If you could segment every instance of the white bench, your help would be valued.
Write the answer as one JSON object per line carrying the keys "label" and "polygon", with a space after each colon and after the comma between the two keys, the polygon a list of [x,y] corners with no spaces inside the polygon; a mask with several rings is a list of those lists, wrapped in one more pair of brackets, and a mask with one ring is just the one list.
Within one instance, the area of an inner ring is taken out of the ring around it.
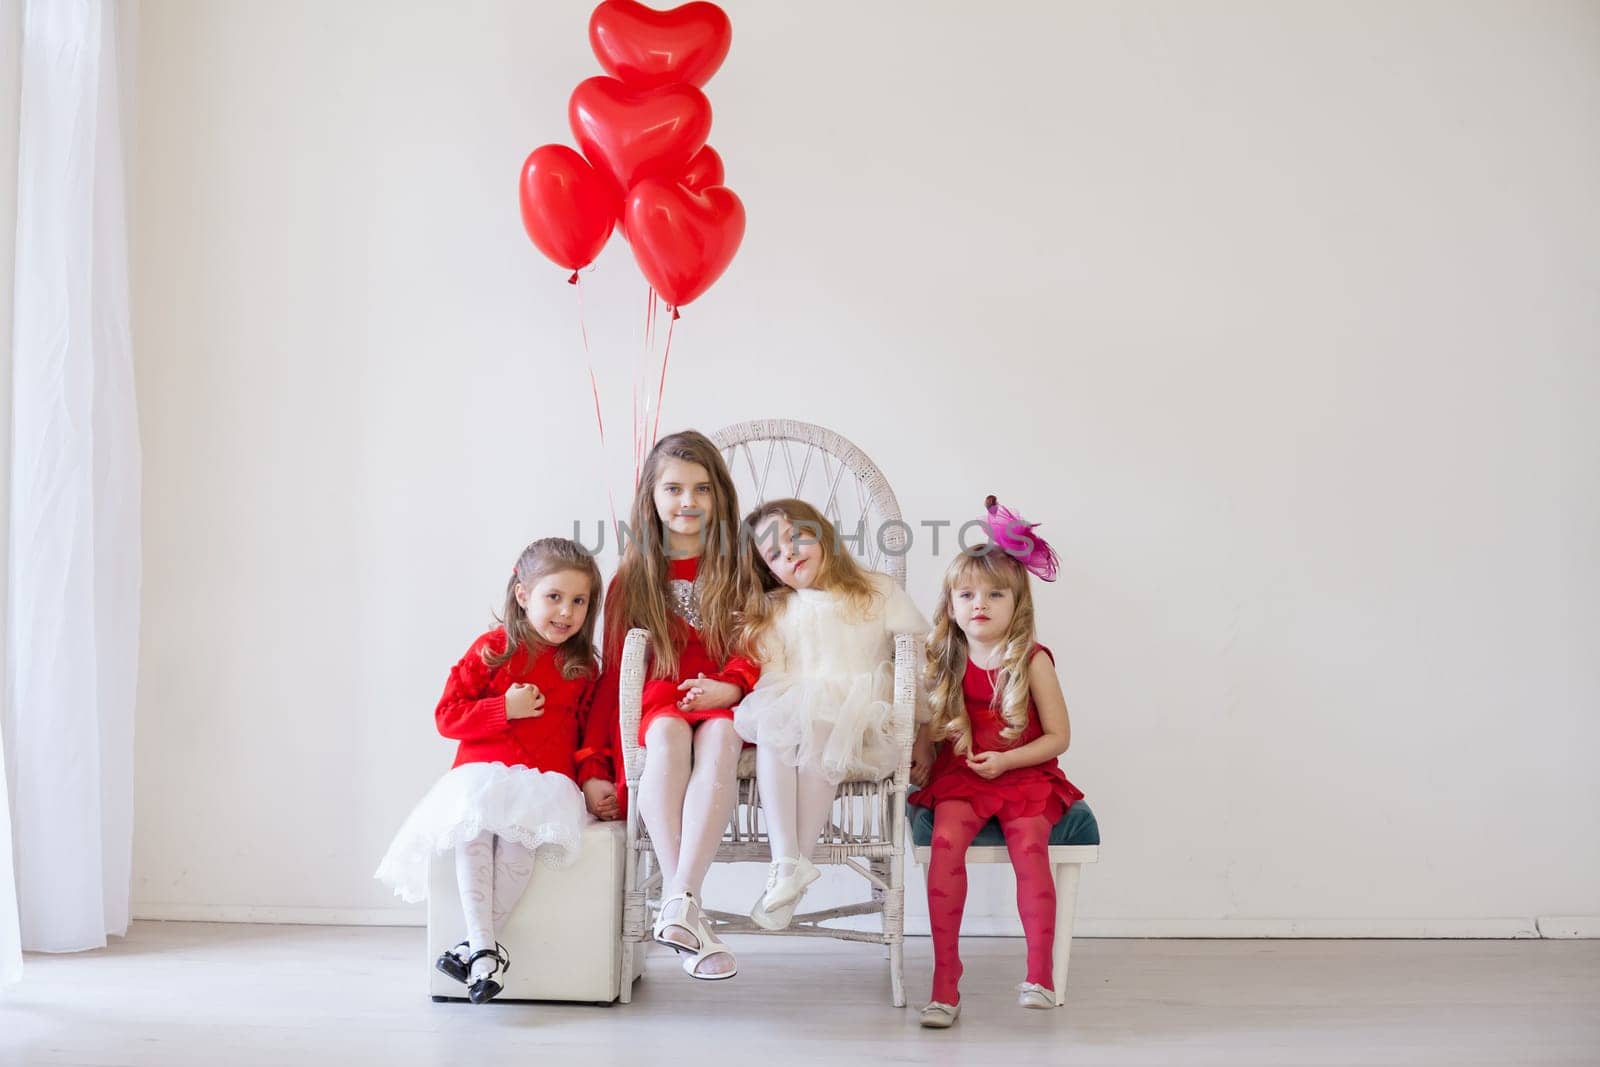
{"label": "white bench", "polygon": [[[498,977],[504,988],[498,1000],[541,1000],[610,1003],[622,996],[624,977],[621,954],[621,923],[626,835],[622,822],[594,823],[584,829],[578,858],[572,866],[553,870],[537,860],[530,883],[498,937],[511,959],[511,969]],[[428,905],[427,967],[430,993],[435,1001],[466,999],[466,987],[434,969],[436,958],[466,938],[453,853],[437,856],[431,866]]]}
{"label": "white bench", "polygon": [[[1080,869],[1083,864],[1097,862],[1099,845],[1051,845],[1048,850],[1056,888],[1056,921],[1054,937],[1052,983],[1057,1007],[1064,1005]],[[1005,846],[971,845],[965,858],[968,864],[1012,864]],[[917,862],[927,869],[931,846],[916,846],[914,851]]]}

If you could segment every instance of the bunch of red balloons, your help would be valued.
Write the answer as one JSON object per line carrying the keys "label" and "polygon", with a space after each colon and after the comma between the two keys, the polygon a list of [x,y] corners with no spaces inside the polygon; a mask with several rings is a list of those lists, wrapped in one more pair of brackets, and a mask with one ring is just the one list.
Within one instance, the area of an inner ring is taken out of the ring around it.
{"label": "bunch of red balloons", "polygon": [[528,155],[520,175],[519,192],[524,229],[542,254],[574,273],[594,260],[616,227],[623,233],[646,280],[670,307],[686,305],[703,293],[723,274],[740,245],[745,227],[744,207],[726,185],[721,157],[706,143],[712,123],[711,107],[701,88],[721,66],[731,44],[731,24],[724,10],[710,2],[694,2],[662,12],[631,0],[603,0],[590,16],[590,46],[607,74],[586,79],[572,91],[568,111],[570,126],[583,155],[559,143],[541,146]]}

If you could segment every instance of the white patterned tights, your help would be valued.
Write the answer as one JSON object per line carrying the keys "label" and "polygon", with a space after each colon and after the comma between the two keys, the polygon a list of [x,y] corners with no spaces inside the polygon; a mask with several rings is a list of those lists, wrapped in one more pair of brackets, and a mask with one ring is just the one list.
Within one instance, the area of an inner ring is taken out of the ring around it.
{"label": "white patterned tights", "polygon": [[[533,870],[533,854],[520,843],[485,832],[458,848],[456,855],[457,875],[470,952],[495,948],[498,933],[530,881]],[[469,982],[491,973],[496,965],[494,959],[485,957],[473,964]]]}

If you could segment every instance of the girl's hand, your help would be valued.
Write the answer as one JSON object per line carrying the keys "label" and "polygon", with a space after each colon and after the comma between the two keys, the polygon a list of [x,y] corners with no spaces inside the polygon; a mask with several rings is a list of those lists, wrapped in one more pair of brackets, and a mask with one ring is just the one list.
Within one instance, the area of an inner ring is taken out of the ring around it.
{"label": "girl's hand", "polygon": [[1008,753],[990,751],[968,755],[966,761],[968,768],[986,780],[993,780],[1011,768]]}
{"label": "girl's hand", "polygon": [[913,747],[910,771],[910,782],[920,788],[928,783],[935,756],[935,747],[932,741],[926,737],[925,732],[919,732]]}
{"label": "girl's hand", "polygon": [[511,686],[506,695],[506,719],[512,720],[542,716],[544,712],[545,697],[536,685],[519,683]]}
{"label": "girl's hand", "polygon": [[616,789],[613,783],[601,778],[591,778],[583,783],[581,788],[585,798],[586,807],[590,814],[601,821],[611,821],[620,818],[620,806]]}
{"label": "girl's hand", "polygon": [[740,701],[745,693],[738,685],[707,679],[702,672],[694,679],[689,679],[680,683],[679,690],[684,694],[678,702],[678,707],[685,711],[695,711],[730,708]]}

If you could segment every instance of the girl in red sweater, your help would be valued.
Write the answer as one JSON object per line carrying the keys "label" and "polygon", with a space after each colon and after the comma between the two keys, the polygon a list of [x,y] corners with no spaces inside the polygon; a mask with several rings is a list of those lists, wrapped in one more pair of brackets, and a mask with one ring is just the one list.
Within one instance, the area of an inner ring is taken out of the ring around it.
{"label": "girl in red sweater", "polygon": [[618,669],[623,641],[631,627],[649,630],[649,658],[638,741],[648,751],[636,801],[663,875],[663,901],[652,931],[655,940],[689,956],[683,970],[698,980],[725,980],[737,974],[736,959],[705,922],[697,898],[737,800],[736,770],[742,742],[734,727],[732,709],[760,676],[756,664],[738,653],[735,612],[743,602],[743,580],[737,564],[739,531],[736,496],[730,473],[715,445],[700,432],[686,431],[660,439],[645,461],[630,520],[632,533],[606,597],[605,672],[591,713],[579,775],[591,812],[603,818],[620,817],[629,798],[619,792],[622,749],[618,716]]}
{"label": "girl in red sweater", "polygon": [[531,879],[535,852],[551,867],[573,862],[587,817],[575,777],[575,752],[598,671],[593,640],[596,618],[590,608],[601,582],[593,557],[569,539],[549,538],[532,542],[521,554],[506,585],[502,625],[478,637],[451,672],[434,716],[439,734],[460,742],[453,767],[424,797],[404,823],[375,874],[408,903],[425,899],[433,855],[453,850],[468,939],[438,958],[437,969],[468,985],[469,1000],[481,1004],[502,991],[495,978],[510,962],[495,937]]}

